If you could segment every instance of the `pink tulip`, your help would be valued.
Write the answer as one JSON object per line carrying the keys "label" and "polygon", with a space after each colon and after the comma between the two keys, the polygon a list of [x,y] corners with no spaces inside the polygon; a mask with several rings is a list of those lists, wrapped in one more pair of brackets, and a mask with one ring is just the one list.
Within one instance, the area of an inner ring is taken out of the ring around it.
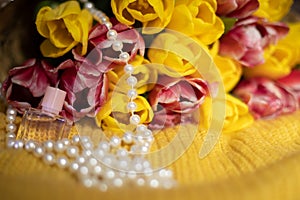
{"label": "pink tulip", "polygon": [[15,67],[10,70],[8,74],[8,77],[3,83],[2,91],[8,102],[10,104],[16,108],[20,113],[24,112],[26,108],[32,107],[37,108],[46,90],[47,86],[55,86],[57,83],[57,79],[58,75],[50,65],[45,61],[40,61],[36,59],[29,59],[21,66]]}
{"label": "pink tulip", "polygon": [[59,88],[67,92],[66,98],[62,114],[69,119],[73,121],[76,121],[85,116],[94,117],[101,107],[105,102],[107,97],[108,87],[108,81],[106,75],[95,66],[87,62],[83,62],[68,60],[64,61],[66,62],[61,63],[58,69],[63,70],[61,77],[60,76]]}
{"label": "pink tulip", "polygon": [[168,111],[171,111],[177,113],[189,113],[198,108],[204,100],[205,96],[209,93],[208,89],[208,85],[203,79],[199,78],[186,77],[178,78],[174,78],[166,76],[161,76],[158,81],[155,87],[151,91],[149,95],[149,101],[154,111],[159,111],[158,104]]}
{"label": "pink tulip", "polygon": [[269,118],[277,116],[282,114],[291,113],[298,109],[298,104],[296,96],[285,87],[280,84],[268,79],[264,78],[260,78],[256,77],[258,78],[253,78],[248,80],[244,80],[240,82],[236,88],[234,89],[233,94],[245,102],[248,106],[250,111],[256,119],[263,118]]}
{"label": "pink tulip", "polygon": [[231,17],[241,19],[249,16],[257,10],[259,6],[259,4],[258,0],[217,0],[217,14],[221,16]]}
{"label": "pink tulip", "polygon": [[240,20],[234,25],[232,29],[221,37],[220,42],[220,46],[219,53],[224,56],[228,56],[238,61],[242,64],[247,67],[253,67],[260,64],[264,63],[264,59],[263,54],[264,48],[271,44],[276,44],[278,40],[284,37],[288,32],[289,28],[284,23],[280,22],[269,22],[262,18],[252,16],[244,19]]}
{"label": "pink tulip", "polygon": [[300,107],[300,69],[294,69],[290,74],[276,81],[279,83],[283,85],[290,90],[297,96],[299,105]]}
{"label": "pink tulip", "polygon": [[162,128],[171,127],[179,124],[194,123],[193,112],[189,113],[181,113],[169,111],[164,108],[165,107],[159,106],[159,111],[155,112],[154,118],[148,126],[150,129],[155,130],[164,129]]}
{"label": "pink tulip", "polygon": [[[93,57],[98,57],[99,63],[104,61],[115,62],[120,63],[119,57],[120,51],[116,51],[112,49],[112,46],[115,41],[107,39],[107,32],[108,30],[106,26],[102,24],[98,24],[92,28],[89,34],[89,52],[94,51],[92,52],[99,55]],[[145,44],[142,36],[138,33],[136,29],[132,29],[125,25],[120,23],[114,19],[111,19],[113,25],[112,30],[114,30],[118,33],[117,36],[116,41],[121,41],[123,44],[122,52],[128,52],[131,60],[132,60],[139,50],[140,55],[144,55]]]}
{"label": "pink tulip", "polygon": [[148,126],[150,129],[155,130],[163,129],[164,128],[173,126],[180,123],[181,114],[180,113],[176,113],[168,111],[162,107],[162,108],[159,109],[159,111],[155,112],[155,114],[151,122]]}

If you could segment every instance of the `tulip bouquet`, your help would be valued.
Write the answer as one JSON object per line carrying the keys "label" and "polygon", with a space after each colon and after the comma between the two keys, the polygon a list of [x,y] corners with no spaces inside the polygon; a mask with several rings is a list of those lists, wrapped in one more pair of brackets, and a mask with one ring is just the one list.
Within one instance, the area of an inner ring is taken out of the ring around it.
{"label": "tulip bouquet", "polygon": [[[237,131],[249,125],[256,119],[273,117],[298,110],[300,103],[300,71],[297,67],[300,62],[300,40],[297,40],[300,29],[300,22],[283,23],[284,16],[289,12],[293,0],[276,1],[254,0],[143,0],[94,1],[95,6],[107,5],[103,11],[110,15],[113,29],[118,32],[118,41],[122,41],[123,50],[130,54],[129,63],[134,66],[134,73],[138,79],[136,103],[138,108],[134,112],[139,115],[142,123],[147,124],[153,129],[159,129],[184,123],[195,123],[199,117],[201,125],[207,128],[211,107],[211,99],[217,89],[223,85],[225,92],[224,103],[226,107],[223,132]],[[75,122],[86,116],[95,118],[97,125],[104,130],[118,132],[128,124],[128,111],[126,107],[128,86],[124,82],[124,64],[118,59],[111,41],[107,40],[107,27],[99,22],[78,1],[68,1],[64,2],[53,2],[40,8],[36,16],[36,29],[43,41],[40,45],[41,56],[29,59],[21,65],[10,70],[7,78],[3,83],[2,91],[8,102],[21,112],[30,107],[38,107],[47,86],[54,86],[68,92],[61,115]],[[182,55],[199,56],[186,38],[192,39],[194,43],[202,47],[215,64],[221,77],[221,82],[212,83],[199,73],[192,62],[167,49],[177,49]],[[170,32],[177,32],[186,37],[180,37]],[[151,48],[157,44],[161,45],[161,49]]]}

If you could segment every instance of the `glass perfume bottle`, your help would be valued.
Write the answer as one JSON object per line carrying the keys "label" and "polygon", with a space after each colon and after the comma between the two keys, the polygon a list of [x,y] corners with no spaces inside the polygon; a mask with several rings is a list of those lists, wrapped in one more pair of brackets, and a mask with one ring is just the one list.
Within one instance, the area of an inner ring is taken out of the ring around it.
{"label": "glass perfume bottle", "polygon": [[55,141],[68,136],[71,128],[71,124],[63,117],[58,114],[62,109],[66,94],[66,92],[56,88],[51,87],[47,87],[44,97],[41,104],[42,108],[40,109],[31,108],[24,113],[22,120],[17,133],[17,139],[28,140],[32,140],[38,142],[43,142],[47,140],[51,140]]}

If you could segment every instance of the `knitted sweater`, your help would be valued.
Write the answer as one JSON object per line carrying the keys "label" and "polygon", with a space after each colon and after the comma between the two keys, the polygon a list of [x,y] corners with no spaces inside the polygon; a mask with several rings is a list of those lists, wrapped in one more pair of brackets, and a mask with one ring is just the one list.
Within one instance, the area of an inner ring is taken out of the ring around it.
{"label": "knitted sweater", "polygon": [[[55,166],[48,166],[41,160],[22,150],[7,149],[4,144],[5,138],[5,115],[0,112],[0,196],[2,200],[23,199],[119,199],[125,200],[130,199],[218,199],[226,200],[243,199],[284,200],[300,199],[300,111],[295,113],[270,120],[260,120],[244,130],[227,135],[223,134],[215,147],[209,155],[202,159],[198,158],[199,152],[206,132],[200,130],[187,150],[183,155],[168,166],[174,172],[174,176],[178,183],[175,188],[168,190],[128,186],[117,189],[111,189],[106,192],[102,192],[94,188],[85,188],[68,172]],[[159,132],[156,136],[154,147],[158,148],[167,144],[176,134],[176,128],[170,128]],[[188,131],[198,129],[192,125],[181,127]],[[183,136],[182,143],[186,142]],[[86,126],[82,130],[90,128]]]}

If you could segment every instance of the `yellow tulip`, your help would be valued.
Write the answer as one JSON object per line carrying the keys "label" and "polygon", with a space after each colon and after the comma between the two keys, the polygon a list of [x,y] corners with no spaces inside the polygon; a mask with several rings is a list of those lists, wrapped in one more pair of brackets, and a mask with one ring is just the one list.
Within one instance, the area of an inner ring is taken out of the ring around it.
{"label": "yellow tulip", "polygon": [[300,28],[300,22],[296,22],[294,23],[290,23],[288,24],[289,28],[289,32],[286,37],[285,37],[278,42],[278,45],[291,50],[291,52],[290,50],[291,55],[289,63],[290,66],[293,67],[298,64],[300,64],[300,40],[297,38],[299,38]]}
{"label": "yellow tulip", "polygon": [[252,68],[244,68],[243,72],[245,77],[247,78],[258,77],[264,77],[269,78],[275,80],[279,78],[283,77],[287,75],[291,72],[291,68],[290,64],[292,57],[294,49],[293,49],[288,46],[279,44],[275,46],[269,46],[269,48],[265,49],[264,53],[265,61],[262,65],[255,66]]}
{"label": "yellow tulip", "polygon": [[169,22],[173,12],[174,6],[174,0],[130,0],[132,1],[124,0],[112,0],[111,3],[112,10],[116,18],[122,23],[128,25],[133,25],[137,21],[141,22],[143,26],[143,33],[148,34],[152,34],[162,30]]}
{"label": "yellow tulip", "polygon": [[289,12],[290,8],[293,3],[293,0],[259,0],[259,6],[258,10],[253,14],[260,17],[266,18],[270,21],[279,21]]}
{"label": "yellow tulip", "polygon": [[180,1],[176,1],[176,3],[172,17],[169,24],[168,24],[167,28],[183,33],[189,36],[193,36],[198,38],[202,43],[206,45],[211,44],[221,37],[224,32],[224,25],[222,21],[216,14],[216,1],[214,0],[209,1],[205,0],[182,0]]}
{"label": "yellow tulip", "polygon": [[38,31],[42,36],[46,38],[40,47],[42,54],[46,57],[59,57],[63,55],[69,51],[76,46],[78,46],[78,52],[82,55],[86,54],[87,50],[88,38],[88,33],[92,25],[93,18],[91,14],[86,10],[81,10],[78,1],[68,1],[61,4],[53,9],[47,6],[40,9],[37,15],[36,22],[36,26]]}
{"label": "yellow tulip", "polygon": [[[129,102],[128,97],[124,94],[117,92],[113,92],[108,95],[111,96],[110,100],[106,102],[106,103],[97,114],[95,118],[96,124],[100,127],[105,131],[111,131],[115,133],[122,133],[129,130],[133,130],[134,126],[129,124],[129,115],[127,107],[127,102]],[[140,116],[140,123],[150,123],[152,120],[154,115],[152,110],[146,98],[142,96],[138,96],[134,101],[137,105],[135,113]]]}
{"label": "yellow tulip", "polygon": [[[150,62],[142,56],[138,55],[136,55],[134,60],[130,62],[130,64],[135,67],[134,68],[133,74],[138,80],[136,87],[137,88],[137,92],[138,94],[142,94],[151,90],[154,86],[157,81],[158,74],[156,69],[151,67]],[[122,92],[130,90],[130,86],[126,83],[126,79],[129,77],[128,76],[124,71],[124,67],[125,66],[121,65],[120,66],[116,66],[113,70],[108,72],[109,86],[109,90],[111,91],[115,91]]]}
{"label": "yellow tulip", "polygon": [[218,68],[222,78],[224,87],[226,92],[228,92],[232,90],[236,85],[240,79],[242,74],[242,65],[238,62],[231,58],[222,56],[221,57],[218,53],[219,47],[219,43],[218,41],[214,43],[214,44],[210,50],[210,52],[212,56],[217,67]]}
{"label": "yellow tulip", "polygon": [[184,37],[180,37],[180,35],[166,32],[167,33],[160,33],[155,39],[151,45],[148,53],[148,57],[152,64],[162,64],[162,66],[158,68],[159,73],[173,77],[177,77],[190,75],[196,73],[196,68],[188,61],[184,58],[196,58],[199,52],[195,52],[192,47],[196,42]]}
{"label": "yellow tulip", "polygon": [[[222,133],[231,133],[242,129],[252,124],[254,120],[253,116],[250,114],[247,105],[240,100],[236,98],[229,94],[226,94],[226,99],[215,99],[221,103],[225,103],[225,120],[224,118]],[[212,102],[210,97],[207,97],[205,101],[200,107],[200,127],[207,129],[209,128],[210,122],[212,117],[211,114],[212,107]]]}

